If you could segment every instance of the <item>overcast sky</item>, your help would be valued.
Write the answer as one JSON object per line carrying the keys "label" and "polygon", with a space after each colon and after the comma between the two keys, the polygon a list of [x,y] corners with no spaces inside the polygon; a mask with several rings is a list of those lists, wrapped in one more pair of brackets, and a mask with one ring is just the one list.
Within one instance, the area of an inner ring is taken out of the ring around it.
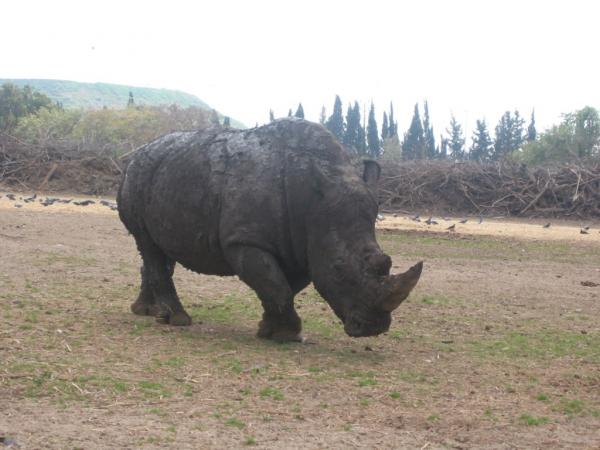
{"label": "overcast sky", "polygon": [[536,1],[519,0],[451,1],[285,1],[160,1],[39,1],[2,1],[0,35],[0,78],[50,78],[178,89],[197,95],[216,109],[251,126],[267,121],[270,107],[279,118],[302,102],[308,119],[317,121],[323,104],[330,115],[335,94],[340,94],[345,107],[355,100],[367,104],[374,101],[379,125],[382,112],[393,101],[401,132],[408,126],[415,102],[428,99],[436,135],[445,129],[452,112],[471,135],[475,119],[485,117],[492,130],[503,111],[517,109],[527,118],[535,107],[538,130],[560,120],[560,114],[589,105],[600,108],[599,24],[600,2],[592,0]]}

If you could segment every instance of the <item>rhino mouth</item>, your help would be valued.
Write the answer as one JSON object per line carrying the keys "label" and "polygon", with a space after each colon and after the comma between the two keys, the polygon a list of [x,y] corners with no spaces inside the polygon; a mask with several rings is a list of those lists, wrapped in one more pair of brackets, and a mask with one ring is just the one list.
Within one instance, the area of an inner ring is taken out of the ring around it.
{"label": "rhino mouth", "polygon": [[350,314],[344,321],[344,329],[347,335],[351,337],[365,337],[378,335],[388,331],[391,323],[391,314],[383,312],[373,316],[365,317],[358,314]]}

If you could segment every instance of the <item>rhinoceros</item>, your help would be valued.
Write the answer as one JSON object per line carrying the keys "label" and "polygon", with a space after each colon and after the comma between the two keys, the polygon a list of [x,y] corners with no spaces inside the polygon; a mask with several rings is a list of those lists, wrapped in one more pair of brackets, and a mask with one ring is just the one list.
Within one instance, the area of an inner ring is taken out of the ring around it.
{"label": "rhinoceros", "polygon": [[135,314],[156,316],[159,322],[175,325],[188,325],[192,322],[178,298],[172,278],[175,262],[194,272],[223,276],[237,276],[255,291],[264,309],[258,332],[259,337],[281,341],[301,339],[301,321],[294,307],[294,297],[311,282],[341,320],[348,335],[354,337],[378,335],[389,329],[392,311],[409,295],[421,275],[422,261],[401,274],[390,275],[391,258],[380,249],[375,236],[375,223],[378,211],[375,189],[381,170],[377,162],[366,160],[360,166],[354,163],[332,134],[319,124],[299,119],[283,119],[247,131],[216,127],[203,130],[168,134],[144,146],[135,153],[127,168],[118,193],[118,209],[121,220],[134,238],[142,258],[141,290],[131,309]]}

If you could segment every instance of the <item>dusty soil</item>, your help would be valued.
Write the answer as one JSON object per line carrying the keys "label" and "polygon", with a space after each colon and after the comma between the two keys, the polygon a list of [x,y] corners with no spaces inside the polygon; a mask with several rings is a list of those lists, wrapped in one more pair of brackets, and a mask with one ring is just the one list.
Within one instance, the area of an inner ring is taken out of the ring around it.
{"label": "dusty soil", "polygon": [[553,223],[547,230],[538,223],[469,220],[451,232],[446,230],[457,218],[431,226],[385,215],[378,237],[382,246],[391,256],[398,271],[423,258],[425,273],[414,293],[396,312],[391,330],[379,338],[353,339],[346,336],[332,312],[311,287],[296,299],[309,344],[273,344],[253,337],[261,311],[254,293],[236,279],[202,276],[177,268],[175,284],[195,323],[187,329],[159,325],[151,318],[133,316],[128,310],[138,291],[140,262],[132,238],[126,234],[115,212],[99,204],[85,206],[24,204],[20,209],[3,196],[0,205],[0,437],[16,442],[22,448],[317,448],[491,448],[495,449],[534,448],[596,449],[600,447],[600,252],[598,227],[593,223],[588,235],[579,235],[580,223]]}

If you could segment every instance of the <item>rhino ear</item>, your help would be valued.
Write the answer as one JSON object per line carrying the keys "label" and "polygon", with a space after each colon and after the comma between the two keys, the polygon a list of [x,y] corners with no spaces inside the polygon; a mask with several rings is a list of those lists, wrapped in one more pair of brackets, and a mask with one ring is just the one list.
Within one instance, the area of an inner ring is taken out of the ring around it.
{"label": "rhino ear", "polygon": [[367,185],[372,186],[376,186],[377,183],[380,177],[381,172],[381,168],[379,164],[375,161],[371,160],[363,160],[364,168],[363,175],[363,179]]}

